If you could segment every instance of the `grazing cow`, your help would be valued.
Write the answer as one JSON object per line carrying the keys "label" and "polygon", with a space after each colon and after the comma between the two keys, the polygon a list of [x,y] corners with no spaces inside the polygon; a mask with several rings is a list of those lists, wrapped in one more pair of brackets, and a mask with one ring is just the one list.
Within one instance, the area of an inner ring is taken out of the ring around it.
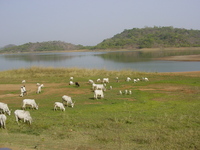
{"label": "grazing cow", "polygon": [[0,127],[5,129],[6,127],[6,122],[7,118],[5,114],[0,114]]}
{"label": "grazing cow", "polygon": [[26,122],[30,122],[29,123],[31,126],[32,118],[29,111],[21,110],[15,110],[15,112],[14,112],[17,123],[19,124],[19,122],[18,121],[23,119],[25,123]]}
{"label": "grazing cow", "polygon": [[90,79],[89,79],[88,83],[90,84],[94,84],[94,81]]}
{"label": "grazing cow", "polygon": [[119,89],[119,94],[122,95],[122,91],[120,90]]}
{"label": "grazing cow", "polygon": [[23,102],[22,108],[25,109],[26,108],[26,104],[27,105],[31,106],[32,109],[34,109],[38,110],[38,106],[35,101],[34,99],[24,99]]}
{"label": "grazing cow", "polygon": [[70,76],[70,80],[73,80],[75,78],[71,77]]}
{"label": "grazing cow", "polygon": [[43,87],[45,86],[42,84],[38,86],[38,89],[36,93],[39,93],[37,94],[41,93],[42,86]]}
{"label": "grazing cow", "polygon": [[59,109],[65,111],[65,107],[64,107],[63,103],[59,102],[55,102],[54,105],[54,111],[57,110],[58,107]]}
{"label": "grazing cow", "polygon": [[8,105],[4,103],[0,102],[0,112],[5,114],[5,113],[9,115],[11,115],[11,110],[9,110]]}
{"label": "grazing cow", "polygon": [[128,94],[128,90],[125,90],[124,93],[126,96]]}
{"label": "grazing cow", "polygon": [[79,87],[81,85],[77,82],[75,82],[75,85]]}
{"label": "grazing cow", "polygon": [[133,79],[133,82],[136,83],[138,82],[137,79]]}
{"label": "grazing cow", "polygon": [[97,99],[98,97],[103,98],[104,98],[104,95],[102,90],[95,90],[94,93],[94,98]]}
{"label": "grazing cow", "polygon": [[103,81],[101,82],[105,83],[109,83],[109,78],[103,78]]}
{"label": "grazing cow", "polygon": [[129,77],[128,76],[126,80],[127,82],[131,81],[131,78]]}
{"label": "grazing cow", "polygon": [[128,94],[131,95],[132,93],[131,89],[130,91],[129,89]]}
{"label": "grazing cow", "polygon": [[118,81],[119,83],[119,78],[118,77],[115,78],[117,83]]}
{"label": "grazing cow", "polygon": [[100,90],[106,91],[106,89],[104,85],[105,84],[92,84],[92,89],[95,90],[99,89]]}
{"label": "grazing cow", "polygon": [[24,80],[22,80],[22,83],[26,83],[26,81]]}
{"label": "grazing cow", "polygon": [[148,81],[150,80],[146,77],[143,77],[142,80],[144,81]]}
{"label": "grazing cow", "polygon": [[71,97],[70,97],[66,95],[65,95],[63,96],[62,97],[63,104],[66,103],[67,103],[67,106],[71,106],[73,109],[75,102],[73,104]]}
{"label": "grazing cow", "polygon": [[73,85],[74,83],[75,82],[71,81],[70,80],[69,85]]}
{"label": "grazing cow", "polygon": [[98,80],[97,78],[97,82],[101,82],[101,81],[100,77]]}

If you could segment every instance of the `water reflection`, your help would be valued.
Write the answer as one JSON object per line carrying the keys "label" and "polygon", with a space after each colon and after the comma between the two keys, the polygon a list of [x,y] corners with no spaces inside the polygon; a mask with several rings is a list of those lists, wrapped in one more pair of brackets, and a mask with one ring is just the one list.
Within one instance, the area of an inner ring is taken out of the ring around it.
{"label": "water reflection", "polygon": [[146,54],[140,51],[128,51],[126,52],[112,52],[98,55],[101,57],[106,60],[111,60],[117,62],[138,62],[149,61],[153,58],[152,57],[149,52],[149,54]]}
{"label": "water reflection", "polygon": [[4,58],[9,60],[12,61],[16,61],[18,60],[28,62],[32,62],[45,61],[49,62],[56,61],[60,61],[68,59],[73,59],[71,58],[76,57],[71,55],[66,55],[55,53],[32,53],[30,54],[15,54],[3,55]]}
{"label": "water reflection", "polygon": [[127,69],[139,71],[156,72],[169,72],[192,71],[200,71],[200,62],[194,62],[160,61],[156,61],[151,59],[158,57],[166,56],[166,53],[164,51],[148,52],[136,51],[114,52],[97,52],[91,51],[89,52],[67,52],[45,53],[38,53],[16,54],[6,54],[0,55],[0,65],[0,71],[21,68],[26,68],[34,66],[45,67],[64,67],[66,68],[73,67],[91,69],[96,69],[119,70],[123,70]]}

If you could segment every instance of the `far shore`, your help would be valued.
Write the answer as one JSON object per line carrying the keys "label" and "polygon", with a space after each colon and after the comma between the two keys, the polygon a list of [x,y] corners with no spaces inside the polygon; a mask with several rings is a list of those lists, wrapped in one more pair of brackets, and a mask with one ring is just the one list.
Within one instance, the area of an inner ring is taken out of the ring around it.
{"label": "far shore", "polygon": [[173,56],[160,58],[156,58],[156,60],[160,60],[175,61],[200,61],[200,55],[183,55],[181,56]]}
{"label": "far shore", "polygon": [[[57,50],[53,51],[42,51],[26,52],[17,52],[17,54],[24,53],[50,53],[63,52],[67,52],[65,53],[70,52],[105,52],[122,51],[144,51],[142,52],[156,51],[165,50],[163,51],[171,50],[175,50],[173,51],[180,50],[187,50],[191,49],[192,50],[200,50],[200,47],[183,47],[175,48],[171,47],[173,48],[152,48],[136,49],[131,49],[133,50],[127,49],[114,49],[116,50],[110,49],[106,49],[102,50],[102,49],[91,50],[87,49],[73,50],[69,50],[55,51]],[[155,58],[155,60],[159,60],[174,61],[200,61],[200,54],[198,55],[189,55],[173,56],[165,57]],[[0,53],[1,54],[16,54],[14,53]]]}

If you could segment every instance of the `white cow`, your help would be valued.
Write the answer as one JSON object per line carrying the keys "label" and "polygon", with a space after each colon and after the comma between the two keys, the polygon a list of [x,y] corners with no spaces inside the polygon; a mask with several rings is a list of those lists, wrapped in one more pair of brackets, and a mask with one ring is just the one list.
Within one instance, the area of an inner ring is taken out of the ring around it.
{"label": "white cow", "polygon": [[143,77],[142,80],[144,81],[148,81],[150,80],[146,77]]}
{"label": "white cow", "polygon": [[75,78],[71,77],[70,76],[70,80],[73,80]]}
{"label": "white cow", "polygon": [[22,80],[22,83],[26,83],[26,80]]}
{"label": "white cow", "polygon": [[133,79],[133,82],[136,83],[138,82],[137,79]]}
{"label": "white cow", "polygon": [[3,114],[7,113],[5,114],[11,115],[11,110],[9,110],[8,105],[4,103],[0,102],[0,112],[5,113]]}
{"label": "white cow", "polygon": [[17,123],[19,124],[18,120],[19,121],[20,120],[24,120],[24,122],[29,122],[30,125],[32,121],[32,118],[29,111],[21,110],[15,110],[15,112],[14,112]]}
{"label": "white cow", "polygon": [[131,81],[131,78],[129,77],[128,76],[126,80],[127,82]]}
{"label": "white cow", "polygon": [[131,95],[132,93],[131,89],[130,91],[129,89],[128,94]]}
{"label": "white cow", "polygon": [[25,86],[26,85],[22,86],[20,90],[21,92],[20,97],[22,97],[26,94],[27,96],[27,92]]}
{"label": "white cow", "polygon": [[38,92],[38,94],[41,93],[42,86],[43,87],[45,86],[42,84],[38,86],[37,94]]}
{"label": "white cow", "polygon": [[128,90],[125,90],[124,93],[126,96],[128,94]]}
{"label": "white cow", "polygon": [[109,78],[103,78],[103,81],[101,82],[105,83],[109,83]]}
{"label": "white cow", "polygon": [[120,90],[119,89],[119,94],[122,95],[122,91]]}
{"label": "white cow", "polygon": [[114,78],[116,79],[116,82],[119,82],[119,77]]}
{"label": "white cow", "polygon": [[90,84],[94,84],[94,81],[90,79],[89,79],[88,83]]}
{"label": "white cow", "polygon": [[54,105],[54,111],[57,110],[58,107],[59,109],[65,111],[65,107],[64,107],[63,103],[59,102],[55,102]]}
{"label": "white cow", "polygon": [[24,99],[23,102],[22,108],[25,109],[26,108],[26,104],[27,105],[31,106],[32,109],[36,108],[34,109],[38,110],[38,106],[35,101],[34,99]]}
{"label": "white cow", "polygon": [[73,104],[72,99],[72,98],[66,95],[63,95],[62,98],[63,104],[66,103],[67,103],[67,106],[71,106],[73,109],[75,102]]}
{"label": "white cow", "polygon": [[101,82],[101,79],[99,78],[98,77],[97,82]]}
{"label": "white cow", "polygon": [[98,99],[96,98],[99,98],[97,97],[104,98],[103,90],[95,90],[94,93],[94,98]]}
{"label": "white cow", "polygon": [[75,82],[71,81],[70,80],[69,85],[73,85],[74,83]]}
{"label": "white cow", "polygon": [[6,122],[7,118],[5,114],[0,114],[0,127],[5,128],[6,128]]}
{"label": "white cow", "polygon": [[104,85],[105,84],[92,84],[92,89],[95,90],[101,90],[106,91],[106,89]]}

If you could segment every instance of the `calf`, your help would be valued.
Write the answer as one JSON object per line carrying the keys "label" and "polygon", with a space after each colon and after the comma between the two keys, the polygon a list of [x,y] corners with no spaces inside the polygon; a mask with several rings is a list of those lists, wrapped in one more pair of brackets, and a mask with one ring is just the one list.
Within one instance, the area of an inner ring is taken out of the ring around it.
{"label": "calf", "polygon": [[66,106],[71,106],[73,109],[75,102],[73,104],[71,97],[67,96],[68,95],[63,95],[62,98],[63,104],[66,103],[68,105]]}
{"label": "calf", "polygon": [[0,114],[0,127],[2,128],[6,128],[6,122],[7,118],[5,114]]}
{"label": "calf", "polygon": [[29,122],[29,123],[31,126],[32,118],[29,111],[21,110],[15,110],[14,114],[17,122],[19,124],[18,120],[19,121],[20,120],[24,120],[24,122]]}
{"label": "calf", "polygon": [[65,107],[64,107],[63,103],[59,102],[55,102],[54,105],[54,111],[57,110],[58,107],[59,109],[65,111]]}
{"label": "calf", "polygon": [[34,109],[38,110],[38,106],[35,101],[34,99],[24,99],[23,102],[22,108],[25,109],[26,107],[26,105],[30,105],[32,109],[36,108]]}

